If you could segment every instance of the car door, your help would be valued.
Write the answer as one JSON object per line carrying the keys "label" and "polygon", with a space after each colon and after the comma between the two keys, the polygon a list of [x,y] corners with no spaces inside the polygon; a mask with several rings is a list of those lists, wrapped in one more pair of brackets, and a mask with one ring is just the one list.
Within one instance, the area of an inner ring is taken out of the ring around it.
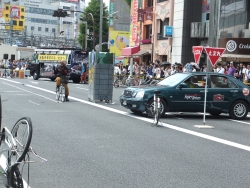
{"label": "car door", "polygon": [[223,111],[227,112],[230,107],[231,103],[235,97],[237,97],[239,90],[238,86],[228,77],[222,74],[220,75],[210,75],[211,85],[211,87],[207,89],[209,94],[207,100],[208,104],[208,108],[207,110],[211,112],[218,112]]}
{"label": "car door", "polygon": [[203,111],[204,107],[205,86],[205,80],[204,82],[205,77],[205,73],[204,75],[194,75],[185,80],[184,82],[179,84],[176,89],[175,95],[174,97],[175,107],[177,111],[181,111],[192,112]]}

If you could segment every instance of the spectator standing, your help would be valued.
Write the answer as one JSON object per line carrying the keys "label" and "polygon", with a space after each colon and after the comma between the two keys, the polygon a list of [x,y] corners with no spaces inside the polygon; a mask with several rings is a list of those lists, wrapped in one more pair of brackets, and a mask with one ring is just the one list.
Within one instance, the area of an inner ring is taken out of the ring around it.
{"label": "spectator standing", "polygon": [[240,63],[239,70],[239,80],[242,81],[243,80],[246,69],[247,68],[244,68],[242,63]]}
{"label": "spectator standing", "polygon": [[224,74],[228,74],[228,66],[225,65],[224,68]]}
{"label": "spectator standing", "polygon": [[196,66],[194,64],[192,67],[192,72],[196,72]]}
{"label": "spectator standing", "polygon": [[217,67],[216,71],[217,73],[221,73],[224,74],[225,70],[222,66],[221,63],[217,63]]}
{"label": "spectator standing", "polygon": [[81,83],[87,84],[86,80],[87,72],[87,65],[85,61],[82,63],[81,77]]}
{"label": "spectator standing", "polygon": [[245,72],[245,76],[244,81],[248,83],[250,83],[250,66],[248,63],[247,68]]}
{"label": "spectator standing", "polygon": [[228,75],[234,76],[234,75],[236,71],[236,70],[233,64],[233,61],[231,61],[230,64],[230,66],[228,70]]}
{"label": "spectator standing", "polygon": [[238,66],[237,66],[235,71],[234,76],[236,79],[240,79],[239,74],[240,67]]}

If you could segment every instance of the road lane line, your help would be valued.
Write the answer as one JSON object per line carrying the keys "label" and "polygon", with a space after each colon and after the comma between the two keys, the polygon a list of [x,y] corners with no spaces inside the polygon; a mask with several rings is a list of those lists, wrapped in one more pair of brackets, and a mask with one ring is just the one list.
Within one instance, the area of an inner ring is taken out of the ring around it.
{"label": "road lane line", "polygon": [[[16,86],[12,85],[8,83],[2,82],[5,84],[16,88],[27,92],[41,97],[52,101],[57,103],[57,101],[44,96],[30,91],[20,88]],[[54,94],[56,93],[54,92],[53,92]]]}
{"label": "road lane line", "polygon": [[39,104],[29,100],[29,102],[37,105],[41,105]]}
{"label": "road lane line", "polygon": [[[182,128],[172,125],[166,123],[162,123],[164,127],[181,132],[195,136],[209,140],[226,145],[241,149],[243,150],[250,151],[250,147],[246,145],[241,144],[223,139],[205,134],[197,132]],[[141,120],[149,123],[153,123],[153,120],[148,118],[140,117],[130,114],[130,113],[115,109],[105,106],[80,99],[73,97],[69,97],[69,98],[79,102],[94,106],[100,108],[116,113],[126,116],[131,117],[135,119]],[[55,93],[49,90],[37,87],[30,85],[25,85],[32,88],[33,88],[50,93],[54,93],[53,94]]]}
{"label": "road lane line", "polygon": [[77,88],[85,90],[90,90],[88,89],[79,87],[75,87]]}
{"label": "road lane line", "polygon": [[0,78],[0,79],[11,82],[19,84],[23,84],[20,82],[15,81],[2,78]]}

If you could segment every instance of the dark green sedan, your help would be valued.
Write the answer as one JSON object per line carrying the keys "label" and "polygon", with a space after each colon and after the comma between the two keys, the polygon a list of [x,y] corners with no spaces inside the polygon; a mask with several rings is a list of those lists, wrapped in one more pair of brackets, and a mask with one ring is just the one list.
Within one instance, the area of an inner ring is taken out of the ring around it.
{"label": "dark green sedan", "polygon": [[139,86],[126,88],[120,98],[120,104],[124,107],[129,109],[136,114],[141,114],[145,111],[148,116],[152,116],[154,107],[154,93],[156,90],[161,92],[160,95],[160,108],[161,116],[165,114],[165,112],[204,112],[205,88],[207,78],[207,89],[206,108],[206,112],[217,116],[223,113],[228,113],[232,119],[243,119],[248,115],[250,101],[249,90],[250,88],[240,81],[229,75],[214,73],[195,72],[193,73],[177,73],[165,79],[154,86]]}

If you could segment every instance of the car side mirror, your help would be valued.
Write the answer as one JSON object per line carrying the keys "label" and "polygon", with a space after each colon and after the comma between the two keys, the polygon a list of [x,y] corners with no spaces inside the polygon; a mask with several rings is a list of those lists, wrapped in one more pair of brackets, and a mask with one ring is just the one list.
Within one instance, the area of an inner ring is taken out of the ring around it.
{"label": "car side mirror", "polygon": [[181,83],[179,87],[180,89],[184,88],[188,88],[188,85],[185,83]]}

